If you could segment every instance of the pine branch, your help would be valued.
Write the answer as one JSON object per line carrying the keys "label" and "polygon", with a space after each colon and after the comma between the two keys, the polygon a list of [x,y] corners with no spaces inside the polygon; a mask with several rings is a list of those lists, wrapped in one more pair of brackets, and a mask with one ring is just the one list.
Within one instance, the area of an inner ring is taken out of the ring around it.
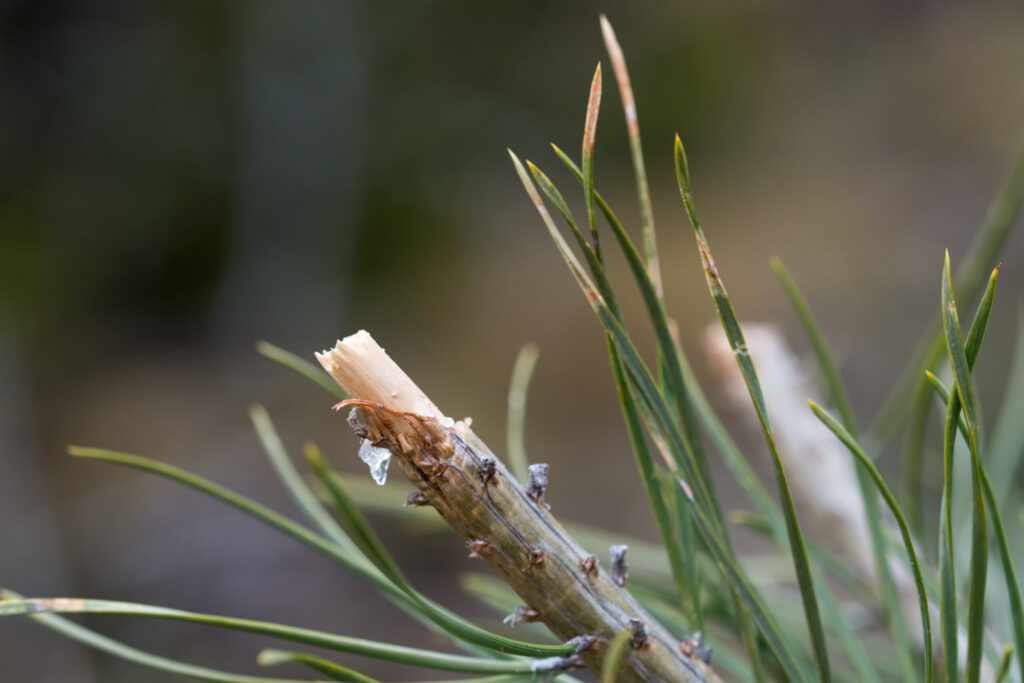
{"label": "pine branch", "polygon": [[388,449],[425,499],[457,533],[465,538],[472,554],[486,561],[525,602],[532,619],[544,622],[558,638],[580,642],[577,653],[563,659],[565,668],[584,665],[599,675],[611,642],[622,631],[632,632],[630,650],[621,662],[618,681],[685,681],[689,683],[712,683],[720,680],[700,657],[684,654],[675,638],[654,620],[623,587],[624,577],[616,572],[609,574],[569,536],[538,495],[522,486],[465,424],[446,417],[366,332],[360,331],[317,356],[320,363],[351,397],[335,407],[356,407],[360,419],[349,420],[356,434],[376,446]]}

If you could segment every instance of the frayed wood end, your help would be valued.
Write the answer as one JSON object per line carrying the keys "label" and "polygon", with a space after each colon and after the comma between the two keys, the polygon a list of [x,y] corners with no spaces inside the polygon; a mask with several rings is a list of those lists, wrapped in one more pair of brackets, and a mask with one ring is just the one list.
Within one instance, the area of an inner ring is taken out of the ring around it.
{"label": "frayed wood end", "polygon": [[315,354],[321,365],[350,396],[378,403],[393,411],[408,413],[442,420],[444,415],[377,343],[368,332],[361,330],[356,333],[338,341],[334,348]]}

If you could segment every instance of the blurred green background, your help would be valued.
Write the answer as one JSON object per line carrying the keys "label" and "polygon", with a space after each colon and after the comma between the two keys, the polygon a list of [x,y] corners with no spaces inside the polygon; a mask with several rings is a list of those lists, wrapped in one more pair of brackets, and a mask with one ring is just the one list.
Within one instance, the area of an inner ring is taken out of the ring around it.
{"label": "blurred green background", "polygon": [[[473,416],[475,431],[502,453],[507,378],[518,347],[534,340],[542,353],[530,400],[527,443],[532,459],[551,463],[553,512],[648,538],[656,537],[620,421],[600,330],[514,177],[506,146],[544,167],[569,197],[577,194],[546,142],[577,152],[592,69],[605,56],[596,17],[609,13],[630,64],[647,155],[669,303],[695,361],[697,332],[714,317],[674,182],[670,143],[676,130],[684,137],[705,227],[741,318],[778,321],[798,349],[806,347],[766,262],[778,254],[802,284],[833,345],[864,421],[872,415],[938,304],[942,252],[961,256],[1024,136],[1024,10],[1016,4],[724,2],[541,3],[273,1],[11,2],[0,11],[0,583],[30,595],[75,595],[139,601],[265,619],[420,645],[435,643],[391,606],[325,560],[221,507],[166,482],[65,456],[67,443],[112,447],[184,466],[291,513],[248,425],[247,404],[266,403],[292,452],[314,438],[341,469],[364,475],[353,440],[322,391],[254,353],[252,343],[262,337],[305,356],[360,328],[368,329],[448,414]],[[170,680],[72,645],[24,620],[0,622],[0,681],[89,682]],[[260,639],[181,625],[96,617],[86,623],[138,645],[197,662],[252,672]],[[469,615],[492,616],[456,593],[457,574],[471,565],[459,541],[420,536],[386,519],[374,518],[390,546],[426,592]],[[1004,252],[999,295],[978,373],[982,398],[998,399],[1024,281],[1024,240],[1016,234]],[[636,209],[619,99],[608,70],[598,137],[596,183],[634,228]],[[412,676],[391,665],[360,664],[369,674]]]}

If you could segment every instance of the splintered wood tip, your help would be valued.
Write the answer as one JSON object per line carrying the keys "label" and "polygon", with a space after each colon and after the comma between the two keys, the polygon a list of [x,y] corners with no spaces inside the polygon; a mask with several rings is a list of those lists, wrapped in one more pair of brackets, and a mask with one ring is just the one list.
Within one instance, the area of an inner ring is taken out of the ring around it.
{"label": "splintered wood tip", "polygon": [[440,420],[444,418],[443,414],[376,342],[368,332],[361,330],[356,333],[338,341],[333,348],[314,354],[321,365],[344,390],[352,397],[379,403],[393,411],[413,413],[417,415],[432,417]]}

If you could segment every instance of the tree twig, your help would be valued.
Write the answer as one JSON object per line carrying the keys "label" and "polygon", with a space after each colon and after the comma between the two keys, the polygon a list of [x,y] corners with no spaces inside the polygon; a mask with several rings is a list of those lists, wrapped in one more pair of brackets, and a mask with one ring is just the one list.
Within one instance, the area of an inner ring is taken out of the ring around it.
{"label": "tree twig", "polygon": [[357,408],[365,424],[356,426],[358,435],[391,452],[406,476],[453,529],[466,539],[473,554],[486,561],[560,639],[580,638],[586,645],[578,653],[578,661],[599,674],[609,645],[616,634],[641,624],[646,638],[636,640],[621,666],[618,681],[685,681],[689,683],[712,683],[720,680],[703,660],[680,650],[680,643],[658,623],[574,541],[543,503],[529,493],[465,424],[446,417],[367,333],[362,330],[316,356],[326,371],[354,398],[336,406]]}

